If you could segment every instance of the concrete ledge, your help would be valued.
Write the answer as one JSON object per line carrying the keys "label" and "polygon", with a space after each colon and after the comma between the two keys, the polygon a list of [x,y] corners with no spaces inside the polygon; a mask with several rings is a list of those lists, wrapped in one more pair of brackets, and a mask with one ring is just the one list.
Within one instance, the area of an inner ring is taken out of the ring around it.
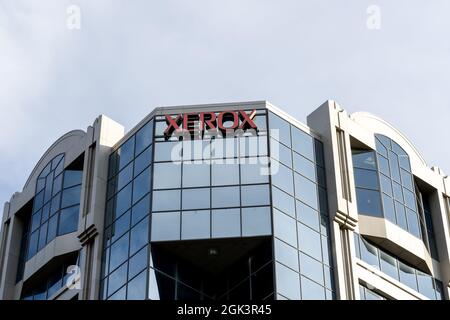
{"label": "concrete ledge", "polygon": [[417,238],[393,223],[383,218],[364,215],[359,215],[359,233],[383,248],[394,254],[407,262],[424,270],[433,275],[433,266],[431,257],[423,241]]}
{"label": "concrete ledge", "polygon": [[81,245],[77,237],[78,232],[74,232],[68,234],[57,237],[49,243],[32,258],[26,262],[25,267],[23,281],[25,282],[33,275],[46,265],[53,259],[60,256],[73,252],[80,251]]}

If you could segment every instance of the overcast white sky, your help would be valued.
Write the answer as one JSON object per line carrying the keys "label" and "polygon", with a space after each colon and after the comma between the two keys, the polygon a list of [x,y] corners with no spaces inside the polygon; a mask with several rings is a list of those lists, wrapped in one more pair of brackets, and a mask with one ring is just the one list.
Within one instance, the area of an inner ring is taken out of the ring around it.
{"label": "overcast white sky", "polygon": [[[8,200],[13,192],[21,190],[34,165],[54,140],[71,129],[85,129],[100,114],[106,114],[130,129],[156,106],[253,100],[268,100],[304,122],[307,115],[327,99],[333,99],[350,112],[367,111],[380,116],[394,125],[410,138],[430,165],[437,165],[450,173],[450,103],[448,97],[450,86],[450,0],[344,1],[324,1],[200,0],[128,1],[0,0],[0,204]],[[66,8],[76,4],[81,10],[81,30],[68,30]],[[381,9],[381,30],[367,29],[367,8],[374,4]]]}

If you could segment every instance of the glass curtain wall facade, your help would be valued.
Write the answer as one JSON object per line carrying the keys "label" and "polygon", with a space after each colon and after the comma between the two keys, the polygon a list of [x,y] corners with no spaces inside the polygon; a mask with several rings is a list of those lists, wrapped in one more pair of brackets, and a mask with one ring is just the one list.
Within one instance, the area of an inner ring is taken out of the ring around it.
{"label": "glass curtain wall facade", "polygon": [[[168,123],[164,116],[156,116],[111,155],[109,175],[101,290],[101,299],[169,299],[218,300],[239,297],[255,299],[331,299],[333,295],[332,266],[329,255],[328,216],[322,143],[271,113],[267,120],[267,110],[256,110],[253,120],[258,126],[258,131],[243,130],[230,135],[224,132],[208,131],[198,138],[165,135]],[[212,267],[198,267],[199,258]],[[231,251],[236,257],[221,257]],[[271,124],[271,135],[268,134],[267,123]],[[223,125],[228,126],[232,119],[227,119]],[[193,251],[187,255],[183,250]]]}
{"label": "glass curtain wall facade", "polygon": [[310,135],[274,114],[269,112],[270,139],[272,178],[272,195],[273,207],[275,270],[276,276],[277,298],[297,300],[304,299],[333,299],[333,271],[330,257],[329,232],[329,224],[323,153],[323,147],[321,142]]}

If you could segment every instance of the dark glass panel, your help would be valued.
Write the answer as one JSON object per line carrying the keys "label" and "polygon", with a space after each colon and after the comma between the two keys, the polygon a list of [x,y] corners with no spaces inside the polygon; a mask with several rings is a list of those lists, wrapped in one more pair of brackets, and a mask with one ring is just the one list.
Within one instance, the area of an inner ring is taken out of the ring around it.
{"label": "dark glass panel", "polygon": [[153,121],[151,120],[140,129],[136,134],[136,141],[135,154],[137,155],[146,148],[152,143],[153,135]]}
{"label": "dark glass panel", "polygon": [[61,208],[62,207],[63,208],[77,204],[80,202],[81,188],[82,187],[80,185],[67,189],[65,189],[62,194]]}
{"label": "dark glass panel", "polygon": [[150,185],[151,181],[150,176],[150,168],[144,170],[139,176],[134,179],[133,184],[133,204],[137,202],[139,200],[146,194],[150,191]]}
{"label": "dark glass panel", "polygon": [[66,170],[64,173],[64,184],[63,182],[64,188],[68,188],[82,183],[82,177],[83,173],[82,171],[74,170]]}
{"label": "dark glass panel", "polygon": [[381,199],[380,193],[377,191],[362,189],[357,188],[356,193],[357,197],[357,201],[358,211],[360,214],[364,214],[373,216],[382,217]]}
{"label": "dark glass panel", "polygon": [[60,215],[58,231],[58,235],[61,235],[77,231],[78,227],[79,206],[75,206],[65,209],[61,210]]}

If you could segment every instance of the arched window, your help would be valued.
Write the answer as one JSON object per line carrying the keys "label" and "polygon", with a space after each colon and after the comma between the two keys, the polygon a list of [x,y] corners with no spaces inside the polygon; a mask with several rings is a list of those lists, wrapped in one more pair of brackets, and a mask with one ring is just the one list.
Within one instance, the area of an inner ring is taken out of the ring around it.
{"label": "arched window", "polygon": [[36,190],[33,205],[27,250],[27,259],[31,258],[57,236],[76,231],[78,226],[78,219],[82,177],[82,169],[69,169],[64,170],[64,154],[60,154],[47,164],[39,176],[36,183]]}

